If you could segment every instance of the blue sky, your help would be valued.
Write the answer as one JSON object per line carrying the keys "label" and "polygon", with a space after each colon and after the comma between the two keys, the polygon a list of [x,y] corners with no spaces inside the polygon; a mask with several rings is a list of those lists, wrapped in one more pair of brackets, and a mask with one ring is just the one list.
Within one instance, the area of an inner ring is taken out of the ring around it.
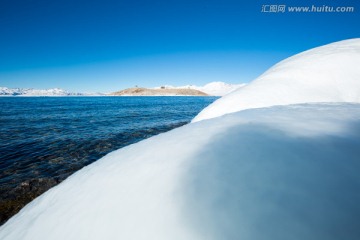
{"label": "blue sky", "polygon": [[[352,0],[304,1],[291,0],[279,1],[260,0],[256,1],[208,0],[126,1],[95,0],[89,1],[59,0],[0,0],[0,86],[15,87],[49,88],[58,87],[73,91],[108,92],[134,86],[152,87],[166,84],[179,85],[194,84],[201,85],[213,81],[223,81],[231,83],[247,82],[252,80],[278,61],[301,51],[324,44],[350,38],[360,37],[360,2]],[[355,13],[262,13],[261,8],[265,4],[293,6],[355,6]]]}

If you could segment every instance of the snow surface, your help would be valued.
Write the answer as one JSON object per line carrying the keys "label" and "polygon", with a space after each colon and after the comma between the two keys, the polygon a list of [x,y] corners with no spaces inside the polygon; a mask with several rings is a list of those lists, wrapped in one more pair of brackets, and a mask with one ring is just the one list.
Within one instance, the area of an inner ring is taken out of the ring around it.
{"label": "snow surface", "polygon": [[193,121],[193,122],[216,117],[229,113],[247,109],[290,104],[316,102],[360,102],[360,38],[333,43],[306,51],[284,60],[272,67],[259,77],[249,84],[223,97],[203,110]]}
{"label": "snow surface", "polygon": [[[201,91],[209,95],[216,96],[223,96],[232,92],[246,85],[247,84],[230,84],[222,82],[212,82],[203,86],[189,85],[177,87],[169,85],[162,86],[163,88],[170,89],[192,89]],[[158,89],[162,87],[157,87],[153,89]]]}
{"label": "snow surface", "polygon": [[279,240],[360,239],[360,193],[360,137],[360,104],[304,104],[247,110],[185,126],[113,152],[79,171],[29,204],[0,228],[0,240],[62,240],[123,239],[131,240],[154,239],[158,240],[227,239]]}

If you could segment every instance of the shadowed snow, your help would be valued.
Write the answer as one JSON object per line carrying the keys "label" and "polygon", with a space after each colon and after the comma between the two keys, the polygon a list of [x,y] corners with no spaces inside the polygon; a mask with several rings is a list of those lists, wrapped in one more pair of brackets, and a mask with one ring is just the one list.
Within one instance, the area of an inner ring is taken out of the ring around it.
{"label": "shadowed snow", "polygon": [[188,125],[113,152],[78,172],[28,205],[0,228],[0,240],[84,239],[158,239],[257,239],[360,239],[360,231],[356,224],[360,221],[360,178],[358,173],[360,169],[360,104],[306,104],[298,105],[247,110],[214,119]]}

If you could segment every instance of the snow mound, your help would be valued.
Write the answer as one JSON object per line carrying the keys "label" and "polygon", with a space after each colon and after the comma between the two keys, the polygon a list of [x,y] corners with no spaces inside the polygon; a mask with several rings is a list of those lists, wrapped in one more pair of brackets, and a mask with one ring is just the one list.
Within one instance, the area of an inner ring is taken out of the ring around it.
{"label": "snow mound", "polygon": [[33,201],[0,228],[0,239],[5,240],[81,240],[104,239],[209,240],[229,240],[238,239],[261,240],[275,239],[279,240],[360,239],[360,193],[360,161],[360,104],[312,104],[281,106],[243,111],[185,126],[113,152],[96,162],[82,169],[62,183]]}
{"label": "snow mound", "polygon": [[188,85],[177,87],[169,85],[165,85],[161,87],[156,87],[153,89],[161,89],[159,88],[168,89],[192,89],[200,91],[213,96],[223,96],[232,92],[241,87],[245,86],[247,84],[230,84],[222,82],[212,82],[203,86],[189,85]]}
{"label": "snow mound", "polygon": [[354,39],[337,42],[306,51],[284,60],[272,67],[259,77],[249,84],[233,92],[218,100],[206,108],[195,117],[193,122],[216,117],[229,113],[247,109],[291,104],[317,102],[360,102],[360,39]]}

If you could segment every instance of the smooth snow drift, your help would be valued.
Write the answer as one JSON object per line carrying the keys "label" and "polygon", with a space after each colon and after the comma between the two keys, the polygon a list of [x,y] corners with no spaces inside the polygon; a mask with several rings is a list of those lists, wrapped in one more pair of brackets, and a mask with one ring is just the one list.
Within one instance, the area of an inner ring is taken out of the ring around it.
{"label": "smooth snow drift", "polygon": [[266,107],[277,105],[284,105],[300,103],[321,102],[360,102],[360,39],[358,38],[334,43],[306,51],[282,61],[271,68],[251,83],[225,96],[203,110],[193,121],[193,122],[216,117],[229,113],[246,109]]}
{"label": "smooth snow drift", "polygon": [[224,240],[244,239],[253,240],[302,240],[337,239],[360,240],[360,193],[360,137],[360,104],[304,104],[242,111],[222,117],[188,125],[113,152],[78,172],[28,205],[0,228],[0,240],[77,240],[110,239],[140,240],[144,239],[169,240],[215,239]]}

